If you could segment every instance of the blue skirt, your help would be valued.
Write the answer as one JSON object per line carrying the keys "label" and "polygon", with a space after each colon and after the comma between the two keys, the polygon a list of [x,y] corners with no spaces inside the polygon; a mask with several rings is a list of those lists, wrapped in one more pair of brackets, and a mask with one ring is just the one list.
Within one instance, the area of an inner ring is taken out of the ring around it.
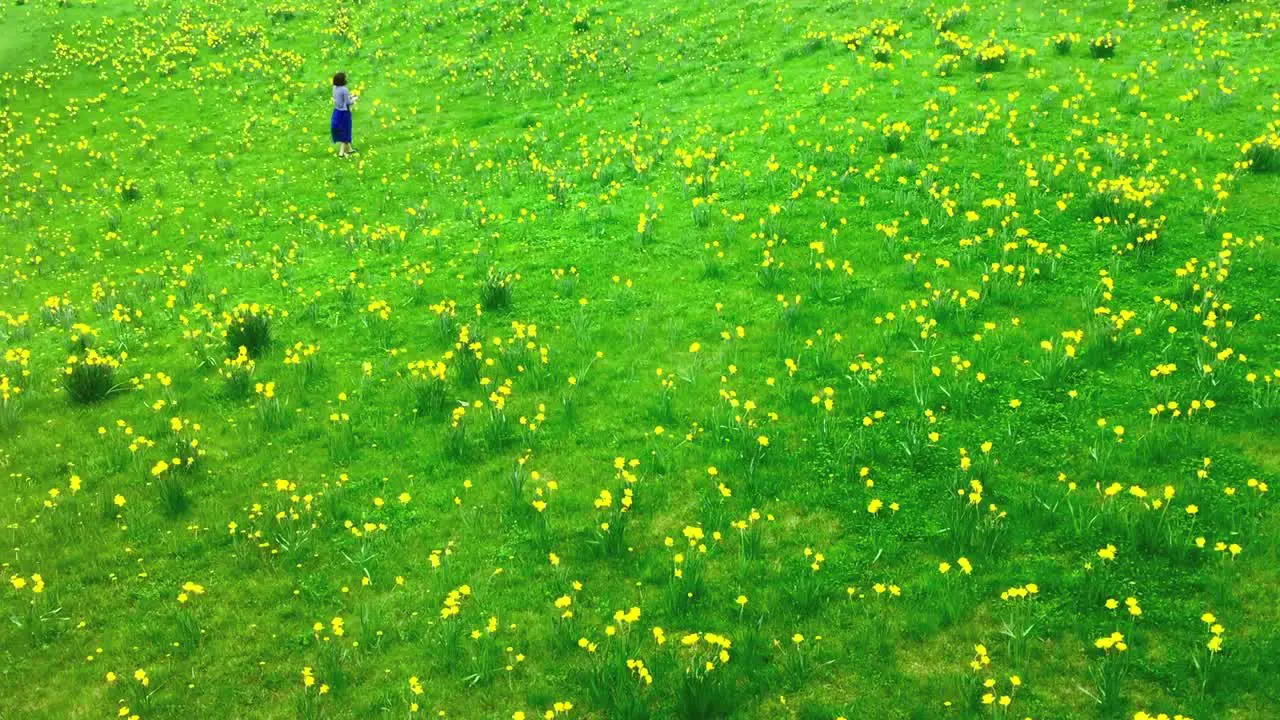
{"label": "blue skirt", "polygon": [[331,121],[331,132],[332,142],[337,143],[345,143],[350,144],[352,141],[352,114],[350,110],[340,110],[334,109]]}

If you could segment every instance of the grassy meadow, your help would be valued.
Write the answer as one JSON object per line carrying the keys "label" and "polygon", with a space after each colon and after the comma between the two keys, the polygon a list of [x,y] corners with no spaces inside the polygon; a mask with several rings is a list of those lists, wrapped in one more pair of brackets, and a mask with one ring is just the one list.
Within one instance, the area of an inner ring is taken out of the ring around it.
{"label": "grassy meadow", "polygon": [[[622,2],[291,0],[7,0],[0,9],[0,670],[0,718],[560,719],[1171,718],[1263,720],[1280,716],[1280,526],[1269,486],[1280,474],[1280,6],[1261,0]],[[355,93],[355,157],[340,159],[329,137],[331,75],[345,70]]]}

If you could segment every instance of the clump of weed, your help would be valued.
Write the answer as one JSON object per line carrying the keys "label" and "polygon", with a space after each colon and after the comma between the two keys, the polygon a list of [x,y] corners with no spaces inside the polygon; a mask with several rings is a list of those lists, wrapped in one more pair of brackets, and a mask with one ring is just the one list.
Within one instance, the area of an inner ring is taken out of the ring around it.
{"label": "clump of weed", "polygon": [[241,303],[224,316],[227,357],[233,358],[240,354],[242,350],[251,358],[255,359],[259,357],[270,347],[272,339],[271,330],[271,320],[274,313],[270,306],[260,305],[256,303]]}
{"label": "clump of weed", "polygon": [[1242,145],[1241,151],[1244,156],[1249,170],[1258,173],[1268,173],[1280,170],[1280,136],[1274,123],[1267,132]]}
{"label": "clump of weed", "polygon": [[1010,47],[1005,43],[989,39],[979,44],[974,54],[975,62],[977,69],[982,72],[994,72],[1002,70],[1006,67],[1010,54]]}
{"label": "clump of weed", "polygon": [[122,200],[126,202],[134,202],[141,198],[141,189],[137,181],[130,179],[121,179],[117,187],[119,193]]}
{"label": "clump of weed", "polygon": [[1119,43],[1119,38],[1109,32],[1104,35],[1099,36],[1090,41],[1089,47],[1091,56],[1096,59],[1101,59],[1114,57],[1116,49]]}
{"label": "clump of weed", "polygon": [[934,26],[940,32],[950,31],[957,27],[961,26],[967,20],[969,8],[967,4],[966,6],[952,7],[934,17]]}
{"label": "clump of weed", "polygon": [[1069,33],[1061,32],[1054,35],[1050,38],[1050,42],[1053,47],[1055,52],[1059,55],[1068,55],[1076,42],[1079,40],[1079,35],[1075,33]]}
{"label": "clump of weed", "polygon": [[485,310],[494,311],[507,310],[512,306],[513,284],[518,277],[510,273],[494,268],[490,268],[481,287],[480,296],[481,305]]}
{"label": "clump of weed", "polygon": [[119,357],[99,353],[91,348],[83,355],[69,355],[64,369],[63,386],[74,403],[85,405],[102,401],[115,389],[114,374],[128,354],[122,352]]}
{"label": "clump of weed", "polygon": [[231,397],[243,397],[249,392],[256,363],[249,355],[246,346],[241,346],[235,356],[225,359],[218,373],[225,379],[227,392]]}

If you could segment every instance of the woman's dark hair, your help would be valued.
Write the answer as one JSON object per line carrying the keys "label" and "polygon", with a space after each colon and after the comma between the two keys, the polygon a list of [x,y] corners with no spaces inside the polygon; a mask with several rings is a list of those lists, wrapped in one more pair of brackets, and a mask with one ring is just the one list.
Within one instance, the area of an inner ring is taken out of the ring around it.
{"label": "woman's dark hair", "polygon": [[334,75],[333,80],[333,86],[346,86],[346,76],[344,72],[339,72]]}

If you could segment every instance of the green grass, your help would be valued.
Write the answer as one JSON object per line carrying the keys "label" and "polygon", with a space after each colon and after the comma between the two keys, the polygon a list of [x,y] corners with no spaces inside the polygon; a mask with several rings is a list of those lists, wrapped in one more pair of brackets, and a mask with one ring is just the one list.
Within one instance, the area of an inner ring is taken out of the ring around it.
{"label": "green grass", "polygon": [[[0,172],[5,194],[0,245],[0,524],[8,550],[0,560],[0,718],[367,717],[826,718],[1272,717],[1280,703],[1276,516],[1271,510],[1280,416],[1280,326],[1276,322],[1280,93],[1273,66],[1280,15],[1268,2],[1090,3],[589,3],[43,2],[0,7]],[[329,77],[346,70],[357,95],[354,159],[338,159],[328,141]]]}

